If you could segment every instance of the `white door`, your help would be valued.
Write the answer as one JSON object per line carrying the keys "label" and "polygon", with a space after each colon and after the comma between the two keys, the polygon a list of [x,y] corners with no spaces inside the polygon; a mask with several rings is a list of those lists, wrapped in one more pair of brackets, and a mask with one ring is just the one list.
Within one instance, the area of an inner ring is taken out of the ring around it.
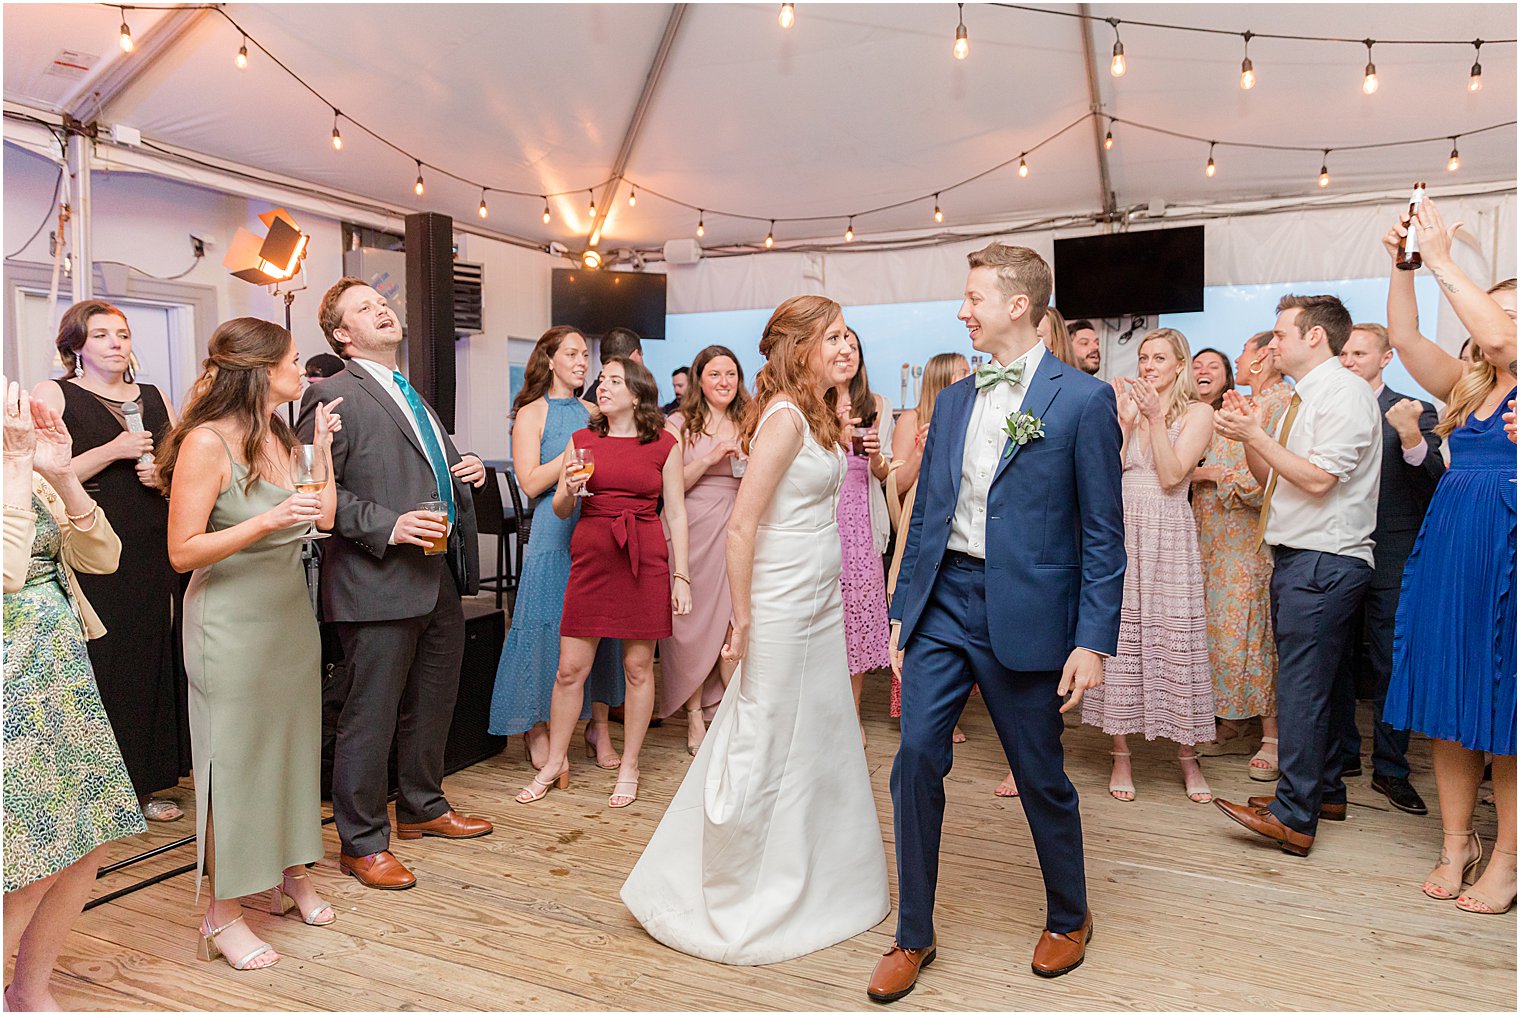
{"label": "white door", "polygon": [[[138,363],[135,379],[156,386],[172,404],[179,407],[198,373],[198,356],[193,337],[193,312],[189,306],[116,299],[111,302],[126,314],[131,328],[133,353]],[[55,344],[56,329],[49,331],[47,295],[42,292],[18,288],[18,364],[14,367],[16,378],[29,387],[45,379],[62,377],[64,369]],[[57,311],[60,317],[70,304],[60,299]]]}

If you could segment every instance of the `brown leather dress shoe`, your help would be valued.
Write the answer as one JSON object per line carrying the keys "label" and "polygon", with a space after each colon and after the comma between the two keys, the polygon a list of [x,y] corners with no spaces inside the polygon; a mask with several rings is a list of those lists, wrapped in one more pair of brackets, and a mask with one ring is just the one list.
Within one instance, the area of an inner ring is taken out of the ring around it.
{"label": "brown leather dress shoe", "polygon": [[403,840],[419,839],[425,836],[433,836],[454,839],[466,839],[490,835],[494,829],[492,823],[480,817],[462,815],[450,810],[430,821],[419,823],[396,823],[396,837]]}
{"label": "brown leather dress shoe", "polygon": [[1042,934],[1037,944],[1031,966],[1033,973],[1046,978],[1052,978],[1066,974],[1081,965],[1085,958],[1085,949],[1093,934],[1093,921],[1090,911],[1078,931],[1066,933],[1056,933],[1047,929]]}
{"label": "brown leather dress shoe", "polygon": [[417,878],[387,850],[361,857],[352,857],[345,854],[340,855],[340,868],[368,887],[385,890],[398,890],[409,889],[415,885]]}
{"label": "brown leather dress shoe", "polygon": [[[1321,803],[1319,814],[1320,820],[1337,821],[1345,821],[1347,817],[1347,805],[1343,803]],[[1265,808],[1276,798],[1268,796],[1253,796],[1248,798],[1247,806],[1253,808]]]}
{"label": "brown leather dress shoe", "polygon": [[1314,837],[1294,830],[1286,826],[1265,806],[1257,807],[1245,806],[1216,798],[1214,803],[1222,812],[1244,827],[1276,842],[1284,852],[1299,856],[1307,856],[1314,842]]}
{"label": "brown leather dress shoe", "polygon": [[926,949],[905,949],[894,943],[883,955],[875,967],[867,989],[868,998],[879,1003],[891,1003],[905,996],[913,990],[920,970],[934,961],[937,954],[937,947],[933,945]]}

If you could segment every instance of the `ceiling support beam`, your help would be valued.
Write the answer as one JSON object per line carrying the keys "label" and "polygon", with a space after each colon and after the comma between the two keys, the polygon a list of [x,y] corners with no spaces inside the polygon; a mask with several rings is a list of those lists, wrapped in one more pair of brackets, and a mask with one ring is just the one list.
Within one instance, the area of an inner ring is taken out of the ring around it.
{"label": "ceiling support beam", "polygon": [[668,61],[688,7],[687,3],[675,3],[672,7],[662,36],[648,71],[640,94],[600,199],[587,240],[588,247],[596,245],[600,240],[602,229],[627,167],[643,124]]}
{"label": "ceiling support beam", "polygon": [[80,89],[59,104],[59,108],[81,122],[89,123],[98,118],[102,110],[126,91],[142,74],[212,11],[202,8],[170,10],[138,39],[132,54],[118,53],[112,64],[93,82]]}
{"label": "ceiling support beam", "polygon": [[[1100,203],[1106,220],[1111,223],[1117,219],[1117,203],[1112,183],[1108,151],[1104,143],[1106,128],[1101,116],[1094,116],[1091,121],[1101,188]],[[1081,36],[1091,112],[1098,114],[1102,112],[1103,105],[1100,89],[1095,49],[1091,34],[1093,22],[1090,18],[1090,8],[1087,3],[1078,4],[1078,10],[1082,17],[1078,23]]]}

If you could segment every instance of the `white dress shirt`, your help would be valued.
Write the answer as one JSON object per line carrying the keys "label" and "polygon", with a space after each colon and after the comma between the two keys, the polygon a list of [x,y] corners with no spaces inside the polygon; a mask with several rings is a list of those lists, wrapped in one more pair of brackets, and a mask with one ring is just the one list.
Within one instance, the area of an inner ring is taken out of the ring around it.
{"label": "white dress shirt", "polygon": [[[415,417],[411,407],[401,389],[394,379],[393,370],[375,362],[353,357],[349,361],[362,367],[383,387],[411,424],[414,436],[422,447],[426,448],[419,422]],[[429,415],[428,423],[441,450],[446,447],[444,433],[434,419]]]}
{"label": "white dress shirt", "polygon": [[1038,342],[1022,357],[1024,368],[1020,384],[1000,383],[976,393],[967,428],[959,491],[947,546],[949,550],[986,559],[986,508],[989,489],[1008,440],[1004,428],[1008,416],[1020,409],[1045,352],[1044,344]]}
{"label": "white dress shirt", "polygon": [[1313,497],[1280,477],[1273,493],[1264,541],[1271,545],[1352,556],[1373,565],[1373,532],[1376,526],[1382,458],[1382,415],[1370,385],[1332,358],[1315,367],[1299,380],[1294,391],[1302,401],[1286,443],[1286,449],[1332,475],[1337,481],[1325,495]]}

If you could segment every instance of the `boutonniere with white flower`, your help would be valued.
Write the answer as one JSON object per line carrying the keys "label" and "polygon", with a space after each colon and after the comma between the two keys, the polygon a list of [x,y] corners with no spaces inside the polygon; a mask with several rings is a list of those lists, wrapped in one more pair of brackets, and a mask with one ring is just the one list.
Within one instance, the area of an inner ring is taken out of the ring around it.
{"label": "boutonniere with white flower", "polygon": [[1003,431],[1009,439],[1009,443],[1004,450],[1003,457],[1007,458],[1012,455],[1015,446],[1021,446],[1044,436],[1043,420],[1026,410],[1022,409],[1008,415]]}

